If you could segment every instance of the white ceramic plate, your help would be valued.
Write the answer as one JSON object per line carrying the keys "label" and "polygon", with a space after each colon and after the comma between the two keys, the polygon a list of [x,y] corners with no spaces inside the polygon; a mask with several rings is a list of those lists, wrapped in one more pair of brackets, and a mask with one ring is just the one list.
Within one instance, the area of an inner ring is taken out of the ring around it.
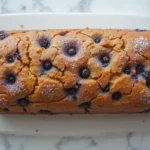
{"label": "white ceramic plate", "polygon": [[[99,115],[56,115],[52,116],[36,115],[0,115],[0,132],[12,134],[36,135],[49,136],[89,136],[94,135],[96,136],[103,132],[131,131],[130,132],[139,130],[144,131],[150,131],[150,114],[134,114],[116,115],[112,115],[108,114],[106,115]],[[46,29],[50,28],[54,29],[77,28],[83,28],[87,27],[94,28],[110,28],[133,29],[150,29],[150,17],[138,16],[113,15],[107,14],[63,14],[14,14],[10,15],[0,15],[0,30],[19,30],[42,29]]]}

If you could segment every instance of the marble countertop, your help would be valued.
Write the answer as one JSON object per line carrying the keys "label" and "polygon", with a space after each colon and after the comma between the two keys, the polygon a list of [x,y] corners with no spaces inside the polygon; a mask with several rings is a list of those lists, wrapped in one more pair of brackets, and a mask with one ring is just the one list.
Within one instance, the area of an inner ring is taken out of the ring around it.
{"label": "marble countertop", "polygon": [[[87,137],[83,135],[82,137],[67,136],[61,137],[46,137],[36,136],[14,135],[4,134],[0,133],[0,150],[39,150],[43,149],[58,150],[68,150],[72,149],[72,150],[76,149],[83,150],[138,150],[150,150],[150,132],[138,132],[120,132],[104,133],[96,137],[91,136]],[[0,14],[15,13],[26,13],[49,12],[53,13],[57,12],[61,12],[66,13],[71,12],[79,12],[86,13],[84,12],[96,13],[98,12],[101,13],[128,14],[139,15],[150,15],[150,10],[149,8],[150,4],[150,0],[131,0],[126,0],[124,1],[118,0],[71,0],[73,1],[67,0],[23,0],[0,0]]]}
{"label": "marble countertop", "polygon": [[86,13],[84,12],[97,13],[112,13],[127,14],[146,15],[150,15],[149,7],[150,3],[150,1],[148,0],[127,0],[123,1],[117,0],[71,0],[73,1],[67,0],[63,0],[63,2],[60,0],[14,0],[0,0],[0,13],[4,14],[5,13],[30,13],[45,12],[49,12],[53,13],[58,12],[62,12],[66,13],[71,12],[79,12]]}
{"label": "marble countertop", "polygon": [[102,134],[97,137],[76,137],[72,136],[66,137],[52,137],[24,136],[11,135],[1,134],[0,137],[0,150],[39,150],[43,149],[48,150],[76,150],[149,150],[150,146],[150,141],[149,143],[150,138],[150,134],[148,133],[139,132],[135,133],[131,132],[128,133],[121,132],[117,133],[108,133]]}

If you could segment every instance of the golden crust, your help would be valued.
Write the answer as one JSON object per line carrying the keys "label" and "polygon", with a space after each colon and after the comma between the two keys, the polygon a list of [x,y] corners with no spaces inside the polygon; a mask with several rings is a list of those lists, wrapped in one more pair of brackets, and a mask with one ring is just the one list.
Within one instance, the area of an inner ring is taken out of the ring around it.
{"label": "golden crust", "polygon": [[[53,30],[21,31],[13,31],[7,32],[8,36],[0,41],[0,112],[3,113],[44,113],[48,114],[63,113],[131,113],[141,112],[150,109],[150,31],[141,32],[137,32],[133,30],[94,29],[76,29],[72,30]],[[13,73],[16,78],[15,84],[8,84],[6,81],[6,77],[9,73]],[[74,56],[69,56],[65,53],[68,47],[75,47],[77,51]],[[42,63],[46,61],[51,62],[52,65],[48,71],[43,71]],[[81,77],[80,70],[85,67],[90,71],[90,72],[88,77]],[[104,65],[100,57],[104,54],[109,57],[108,64]],[[47,47],[42,47],[39,42],[44,39],[48,40],[48,44]],[[124,68],[128,66],[131,68],[130,73],[125,73]],[[8,59],[10,55],[14,57],[14,61],[9,64]],[[143,67],[141,72],[138,72],[137,67],[140,63]],[[96,43],[94,40],[97,36],[100,41]],[[20,99],[25,99],[24,103],[19,102]],[[0,34],[5,34],[4,30]]]}

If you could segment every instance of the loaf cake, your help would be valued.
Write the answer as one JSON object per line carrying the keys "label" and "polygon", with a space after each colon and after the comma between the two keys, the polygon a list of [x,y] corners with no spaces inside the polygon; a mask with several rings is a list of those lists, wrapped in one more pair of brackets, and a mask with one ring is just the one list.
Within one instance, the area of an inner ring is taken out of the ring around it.
{"label": "loaf cake", "polygon": [[103,29],[102,29],[88,29],[55,30],[17,31],[0,31],[0,113],[19,114],[65,114],[75,114],[89,113],[93,114],[98,113],[134,113],[147,112],[150,108],[150,31],[136,29],[136,30]]}

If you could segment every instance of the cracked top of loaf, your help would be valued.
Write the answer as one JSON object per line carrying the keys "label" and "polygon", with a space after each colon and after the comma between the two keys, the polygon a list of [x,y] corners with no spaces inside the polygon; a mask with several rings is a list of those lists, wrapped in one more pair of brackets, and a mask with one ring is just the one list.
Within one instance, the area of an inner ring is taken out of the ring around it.
{"label": "cracked top of loaf", "polygon": [[0,111],[3,113],[9,112],[10,113],[82,113],[86,112],[93,113],[104,113],[141,112],[150,109],[150,31],[140,30],[90,29],[73,29],[71,30],[48,30],[26,31],[0,31]]}

